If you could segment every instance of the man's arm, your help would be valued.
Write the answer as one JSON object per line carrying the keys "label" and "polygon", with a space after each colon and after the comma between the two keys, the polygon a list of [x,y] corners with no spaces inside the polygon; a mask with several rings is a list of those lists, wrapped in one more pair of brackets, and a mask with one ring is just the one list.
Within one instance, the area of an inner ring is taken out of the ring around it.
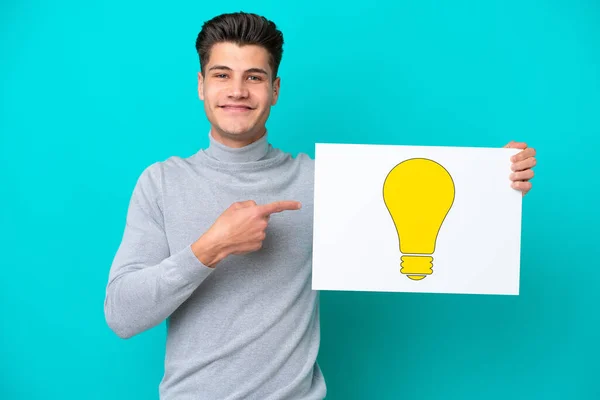
{"label": "man's arm", "polygon": [[170,256],[164,228],[160,199],[159,178],[151,179],[155,169],[151,166],[143,172],[136,184],[130,201],[123,238],[112,264],[109,276],[104,307],[106,321],[113,331],[122,338],[129,338],[159,324],[174,312],[212,272],[218,263],[231,254],[243,254],[259,250],[266,236],[265,232],[271,214],[291,210],[298,210],[301,206],[297,201],[281,201],[259,206],[252,200],[234,203],[218,217],[214,224],[199,239]]}
{"label": "man's arm", "polygon": [[160,205],[160,192],[158,176],[153,176],[157,171],[153,165],[143,172],[137,182],[130,200],[123,237],[114,259],[110,270],[104,306],[106,320],[111,329],[120,337],[129,338],[161,323],[187,299],[200,284],[213,270],[202,263],[192,250],[191,246],[187,246],[175,254],[170,255],[164,229],[162,213]]}

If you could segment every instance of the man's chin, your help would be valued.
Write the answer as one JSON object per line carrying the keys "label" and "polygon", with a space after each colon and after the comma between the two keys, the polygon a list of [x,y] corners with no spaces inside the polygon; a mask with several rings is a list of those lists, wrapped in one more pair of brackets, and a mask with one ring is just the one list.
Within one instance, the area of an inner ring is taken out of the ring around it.
{"label": "man's chin", "polygon": [[230,140],[239,141],[246,141],[254,139],[264,133],[264,128],[263,130],[257,129],[253,127],[249,128],[242,128],[238,127],[234,128],[228,128],[220,127],[219,129],[215,129],[214,132],[222,137]]}
{"label": "man's chin", "polygon": [[252,132],[251,130],[237,129],[235,130],[223,130],[222,133],[225,137],[226,136],[233,138],[245,138],[250,137],[252,136]]}

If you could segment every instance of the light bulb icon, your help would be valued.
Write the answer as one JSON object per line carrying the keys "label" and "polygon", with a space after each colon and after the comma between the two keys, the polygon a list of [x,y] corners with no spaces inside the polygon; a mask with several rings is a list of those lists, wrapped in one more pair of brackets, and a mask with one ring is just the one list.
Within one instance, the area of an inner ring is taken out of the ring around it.
{"label": "light bulb icon", "polygon": [[384,202],[391,216],[397,232],[400,250],[402,254],[400,272],[415,281],[421,280],[433,273],[433,255],[440,229],[454,201],[455,189],[453,179],[447,170],[437,162],[423,158],[412,158],[399,163],[388,173],[383,186],[383,192]]}

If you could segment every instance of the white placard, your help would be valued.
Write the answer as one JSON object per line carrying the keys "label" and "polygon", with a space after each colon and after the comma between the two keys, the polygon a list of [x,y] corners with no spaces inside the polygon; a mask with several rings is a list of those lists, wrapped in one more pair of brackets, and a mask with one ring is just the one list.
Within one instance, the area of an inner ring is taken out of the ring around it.
{"label": "white placard", "polygon": [[315,149],[314,228],[312,289],[329,290],[519,295],[522,194],[510,186],[510,158],[519,149],[343,144],[317,143]]}

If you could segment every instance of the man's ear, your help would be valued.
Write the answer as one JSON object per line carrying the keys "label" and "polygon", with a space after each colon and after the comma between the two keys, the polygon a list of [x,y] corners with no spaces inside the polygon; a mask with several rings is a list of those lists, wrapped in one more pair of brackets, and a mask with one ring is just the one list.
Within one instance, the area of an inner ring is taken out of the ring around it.
{"label": "man's ear", "polygon": [[198,93],[200,100],[204,101],[204,96],[203,92],[204,80],[202,74],[202,72],[198,72]]}
{"label": "man's ear", "polygon": [[277,77],[274,81],[272,85],[273,89],[273,97],[272,104],[270,105],[274,105],[277,103],[280,92],[280,77]]}

